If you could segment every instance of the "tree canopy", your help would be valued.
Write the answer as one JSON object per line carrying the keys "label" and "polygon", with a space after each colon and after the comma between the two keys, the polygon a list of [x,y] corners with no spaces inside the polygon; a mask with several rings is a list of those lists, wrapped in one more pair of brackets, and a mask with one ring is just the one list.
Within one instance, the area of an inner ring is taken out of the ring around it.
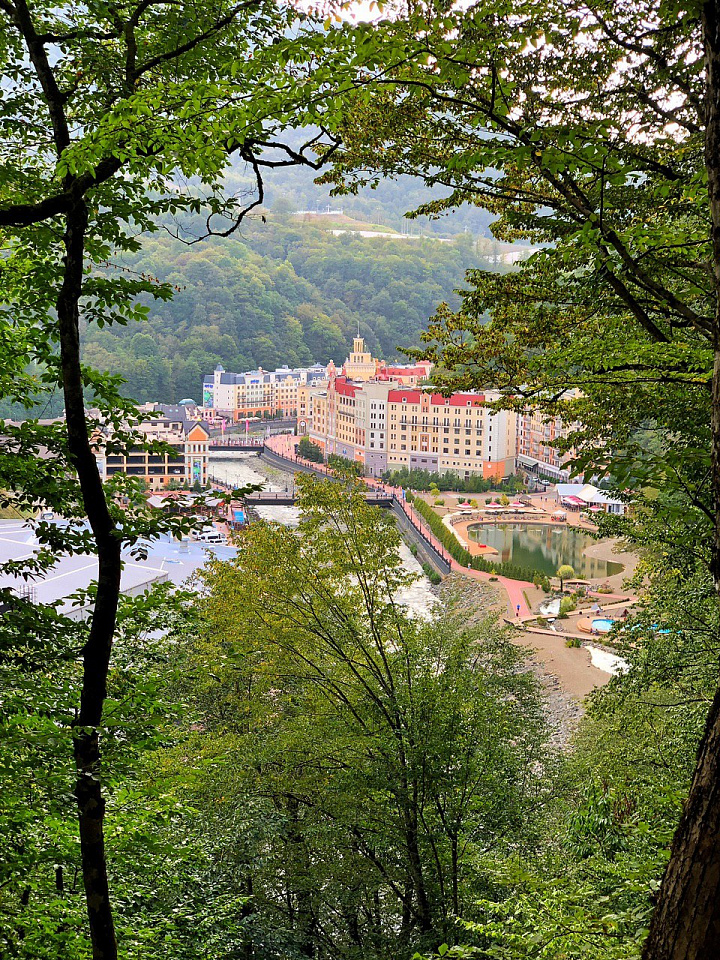
{"label": "tree canopy", "polygon": [[[403,43],[409,55],[347,111],[343,150],[328,178],[341,192],[378,177],[412,173],[451,191],[447,199],[422,205],[421,213],[440,212],[461,202],[473,202],[495,213],[494,236],[532,241],[539,249],[518,271],[501,277],[475,272],[460,310],[442,307],[428,328],[424,353],[446,370],[445,388],[496,386],[505,393],[503,405],[535,408],[579,425],[566,444],[577,449],[576,466],[592,475],[610,475],[620,496],[632,495],[637,514],[621,529],[660,554],[670,551],[690,582],[714,589],[700,574],[710,564],[717,592],[720,581],[720,107],[717,3],[681,5],[654,0],[628,5],[616,2],[491,4],[481,1],[458,8],[408,8],[407,15],[387,24],[391,43]],[[686,811],[678,831],[645,951],[647,958],[710,958],[716,950],[718,918],[708,873],[707,838],[720,836],[720,797],[716,794],[720,694],[715,694]]]}

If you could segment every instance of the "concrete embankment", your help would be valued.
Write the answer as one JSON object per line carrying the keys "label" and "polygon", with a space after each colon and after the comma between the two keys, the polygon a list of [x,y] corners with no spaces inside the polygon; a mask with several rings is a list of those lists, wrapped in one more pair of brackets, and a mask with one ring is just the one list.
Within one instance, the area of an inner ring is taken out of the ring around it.
{"label": "concrete embankment", "polygon": [[390,508],[395,518],[397,526],[407,542],[417,547],[417,556],[421,563],[426,562],[438,573],[442,576],[448,575],[451,570],[450,563],[438,553],[434,547],[418,528],[413,525],[397,501],[394,499]]}

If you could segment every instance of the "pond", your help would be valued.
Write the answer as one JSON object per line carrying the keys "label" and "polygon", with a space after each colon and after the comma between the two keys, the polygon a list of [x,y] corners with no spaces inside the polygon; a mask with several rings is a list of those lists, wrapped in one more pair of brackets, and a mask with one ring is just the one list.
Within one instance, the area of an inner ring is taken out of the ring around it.
{"label": "pond", "polygon": [[553,576],[561,564],[571,564],[578,579],[597,580],[622,572],[623,565],[615,561],[608,561],[586,556],[584,551],[592,544],[597,542],[593,537],[575,528],[566,525],[502,523],[472,527],[467,531],[470,539],[493,547],[498,551],[499,557],[488,556],[489,560],[509,562]]}

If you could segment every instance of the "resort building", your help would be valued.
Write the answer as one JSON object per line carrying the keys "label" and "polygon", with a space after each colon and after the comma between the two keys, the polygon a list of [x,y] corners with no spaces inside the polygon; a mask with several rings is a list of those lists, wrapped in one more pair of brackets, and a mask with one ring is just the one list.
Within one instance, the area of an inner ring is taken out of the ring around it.
{"label": "resort building", "polygon": [[319,364],[306,368],[281,367],[274,371],[265,371],[261,368],[243,373],[228,373],[218,364],[213,374],[205,377],[203,384],[203,420],[220,417],[237,421],[252,417],[297,417],[299,413],[298,391],[300,387],[317,383],[327,378],[327,369]]}
{"label": "resort building", "polygon": [[[327,456],[336,454],[363,465],[366,475],[379,476],[387,471],[404,467],[442,473],[453,471],[462,476],[478,475],[500,479],[515,472],[516,416],[510,411],[490,412],[484,403],[497,399],[497,394],[463,393],[447,397],[407,385],[389,375],[389,368],[377,367],[378,375],[370,378],[349,378],[347,370],[369,373],[371,356],[365,351],[363,338],[356,338],[353,351],[343,368],[344,374],[336,377],[331,368],[327,383],[309,390],[307,408],[309,428],[305,431]],[[426,379],[430,367],[424,365],[418,368],[401,368],[409,379]]]}
{"label": "resort building", "polygon": [[570,470],[566,465],[575,455],[572,450],[562,453],[558,449],[559,441],[565,439],[576,426],[565,424],[560,417],[550,418],[535,409],[517,415],[517,464],[530,472],[557,482],[568,482],[570,478]]}
{"label": "resort building", "polygon": [[185,488],[198,484],[206,486],[208,478],[208,455],[209,433],[203,422],[188,419],[185,407],[155,405],[147,404],[142,410],[148,416],[136,429],[143,434],[148,442],[159,441],[171,448],[159,454],[139,447],[123,453],[108,452],[106,445],[110,438],[109,434],[101,434],[97,441],[96,457],[101,477],[106,480],[119,473],[141,478],[152,491],[164,490],[172,483]]}

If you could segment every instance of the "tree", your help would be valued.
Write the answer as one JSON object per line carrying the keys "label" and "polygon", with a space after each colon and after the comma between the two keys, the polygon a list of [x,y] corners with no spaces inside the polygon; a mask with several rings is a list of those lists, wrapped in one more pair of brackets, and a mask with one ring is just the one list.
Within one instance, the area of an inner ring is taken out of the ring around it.
{"label": "tree", "polygon": [[[454,914],[473,914],[473,900],[491,885],[478,866],[485,852],[500,842],[508,854],[529,841],[545,763],[544,734],[535,680],[522,666],[522,654],[504,639],[492,619],[468,630],[450,615],[429,623],[410,619],[400,600],[408,579],[399,562],[399,537],[391,516],[365,503],[362,483],[321,481],[299,475],[300,522],[297,537],[273,524],[253,524],[243,535],[243,546],[233,563],[214,563],[202,577],[206,590],[199,633],[187,646],[183,675],[203,720],[177,752],[181,777],[189,756],[215,758],[199,785],[198,801],[217,812],[211,829],[220,844],[229,831],[238,857],[228,868],[230,888],[252,892],[254,917],[246,949],[268,956],[386,957],[392,950],[431,947],[455,936]],[[281,946],[267,944],[272,929],[289,931]]]}
{"label": "tree", "polygon": [[[463,201],[484,206],[498,216],[492,230],[499,239],[522,239],[540,246],[518,271],[501,276],[473,273],[460,311],[441,307],[428,331],[426,355],[448,372],[445,388],[496,386],[506,393],[503,406],[532,406],[581,425],[567,443],[578,447],[577,468],[611,475],[620,494],[630,488],[637,503],[647,488],[664,490],[661,507],[643,502],[638,514],[664,512],[667,533],[654,532],[663,544],[693,543],[695,563],[710,563],[717,593],[720,588],[720,87],[719,7],[715,1],[681,8],[656,0],[629,6],[611,1],[591,4],[521,3],[506,9],[482,1],[430,20],[416,7],[394,25],[395,36],[406,44],[408,59],[358,102],[346,121],[347,146],[333,175],[340,187],[362,169],[362,179],[408,172],[447,189],[447,198],[423,205],[421,213],[440,214]],[[720,892],[720,690],[714,695],[687,804],[676,835],[645,949],[646,960],[697,960],[717,953]]]}
{"label": "tree", "polygon": [[[192,3],[179,10],[153,0],[109,8],[3,0],[0,4],[0,49],[5,95],[0,110],[0,123],[7,137],[0,165],[0,228],[3,238],[3,342],[11,345],[3,355],[2,394],[21,404],[43,384],[62,387],[65,409],[64,428],[28,424],[2,427],[9,455],[2,458],[0,489],[13,491],[21,506],[32,507],[40,501],[72,520],[88,519],[90,531],[62,533],[41,525],[37,531],[44,548],[40,565],[47,568],[59,552],[96,552],[99,571],[92,615],[81,647],[82,673],[72,729],[81,856],[93,957],[113,960],[117,955],[105,850],[103,778],[100,741],[120,589],[122,544],[159,528],[147,511],[139,520],[120,516],[98,473],[92,436],[100,424],[86,413],[86,392],[118,435],[116,450],[132,444],[133,410],[120,398],[117,378],[95,373],[81,362],[80,320],[102,327],[144,317],[149,309],[142,299],[168,300],[172,288],[149,277],[113,273],[109,262],[115,252],[138,249],[137,233],[158,228],[162,217],[170,230],[173,216],[182,211],[196,214],[196,234],[233,233],[242,217],[262,202],[264,169],[314,161],[310,144],[293,149],[277,142],[278,129],[318,119],[323,95],[341,78],[324,73],[323,50],[327,41],[312,21],[291,8],[245,3]],[[220,188],[223,172],[232,153],[247,165],[256,193],[244,201],[224,200]],[[21,616],[28,612],[15,598],[12,608]],[[293,64],[278,74],[278,62]],[[207,217],[200,220],[204,195]]]}
{"label": "tree", "polygon": [[325,460],[322,448],[307,437],[302,437],[298,444],[298,454],[302,457],[312,462],[321,463]]}
{"label": "tree", "polygon": [[335,454],[328,455],[328,466],[337,472],[341,475],[362,476],[364,471],[362,464],[343,456]]}
{"label": "tree", "polygon": [[559,579],[561,592],[564,592],[564,581],[572,578],[576,575],[574,569],[571,565],[563,564],[557,569],[556,575]]}

